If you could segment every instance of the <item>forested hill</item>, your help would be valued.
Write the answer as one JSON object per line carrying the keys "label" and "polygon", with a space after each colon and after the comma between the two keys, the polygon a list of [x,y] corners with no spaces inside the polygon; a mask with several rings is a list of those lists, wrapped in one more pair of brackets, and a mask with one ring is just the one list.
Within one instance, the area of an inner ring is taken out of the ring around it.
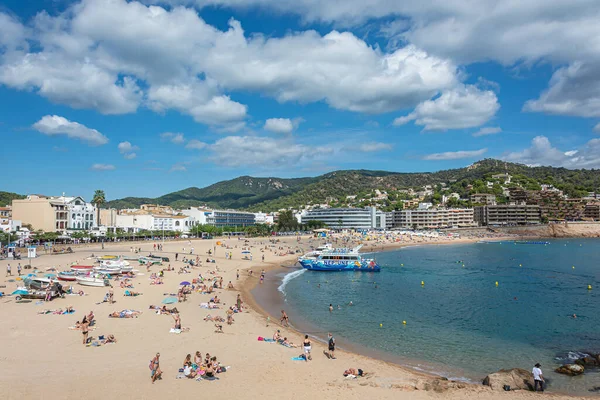
{"label": "forested hill", "polygon": [[571,197],[579,197],[591,191],[597,191],[600,186],[600,170],[571,170],[563,168],[545,167],[532,167],[490,159],[486,159],[463,168],[424,173],[400,173],[384,171],[354,170],[337,171],[312,178],[297,178],[293,179],[241,177],[226,181],[219,182],[204,188],[192,187],[153,199],[131,197],[107,202],[105,207],[124,208],[134,208],[146,203],[169,205],[178,208],[203,205],[224,208],[247,209],[253,211],[274,211],[285,208],[334,200],[342,201],[345,197],[367,193],[377,189],[388,191],[411,188],[418,189],[425,185],[436,185],[443,184],[462,195],[466,193],[467,185],[477,185],[495,174],[508,173],[516,178],[514,183],[529,189],[539,189],[539,184],[551,184],[562,190]]}

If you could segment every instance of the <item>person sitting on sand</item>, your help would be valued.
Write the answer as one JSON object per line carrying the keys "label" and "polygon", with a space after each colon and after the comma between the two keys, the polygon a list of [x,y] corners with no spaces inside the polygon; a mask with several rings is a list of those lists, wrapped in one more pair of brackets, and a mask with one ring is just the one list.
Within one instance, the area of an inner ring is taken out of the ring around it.
{"label": "person sitting on sand", "polygon": [[185,376],[190,379],[192,379],[196,377],[197,376],[197,372],[193,370],[191,364],[189,365],[185,365],[183,369],[184,376]]}
{"label": "person sitting on sand", "polygon": [[128,296],[133,297],[138,296],[143,294],[140,292],[136,292],[127,290],[124,292],[124,296]]}
{"label": "person sitting on sand", "polygon": [[234,286],[230,280],[227,286],[228,289],[234,289]]}
{"label": "person sitting on sand", "polygon": [[358,368],[359,369],[352,368],[348,368],[348,369],[344,371],[343,375],[346,376],[352,375],[353,376],[366,376],[367,374],[362,369]]}
{"label": "person sitting on sand", "polygon": [[299,347],[299,346],[289,341],[287,337],[284,337],[282,341],[279,343],[282,345],[291,348],[295,348]]}
{"label": "person sitting on sand", "polygon": [[114,335],[113,334],[109,334],[103,342],[103,344],[113,343],[117,343],[117,341]]}
{"label": "person sitting on sand", "polygon": [[281,339],[280,330],[276,330],[273,335],[273,340],[277,342]]}
{"label": "person sitting on sand", "polygon": [[194,364],[196,364],[198,366],[202,365],[203,360],[202,355],[200,351],[196,351],[195,355],[194,356]]}
{"label": "person sitting on sand", "polygon": [[184,360],[183,365],[184,369],[186,366],[190,366],[192,365],[191,354],[187,354],[186,358]]}

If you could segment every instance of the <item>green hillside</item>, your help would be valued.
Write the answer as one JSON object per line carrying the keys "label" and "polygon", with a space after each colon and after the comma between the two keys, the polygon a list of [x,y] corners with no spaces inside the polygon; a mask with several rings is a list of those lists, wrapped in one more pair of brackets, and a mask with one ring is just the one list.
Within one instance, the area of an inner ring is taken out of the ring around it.
{"label": "green hillside", "polygon": [[318,177],[289,179],[241,177],[226,181],[219,182],[202,189],[193,187],[164,195],[155,199],[131,197],[108,202],[105,207],[124,208],[133,208],[145,203],[168,205],[179,208],[206,204],[214,207],[269,211],[309,204],[321,203],[331,199],[342,200],[347,196],[366,194],[376,189],[391,191],[410,188],[418,189],[424,185],[434,185],[445,184],[447,188],[463,196],[469,194],[468,185],[474,185],[477,190],[492,174],[508,173],[513,176],[515,184],[530,189],[539,189],[539,184],[551,184],[562,190],[571,197],[579,197],[591,191],[597,191],[600,186],[600,170],[571,170],[563,168],[545,167],[532,167],[490,159],[486,159],[464,168],[427,173],[399,173],[384,171],[352,170],[332,172]]}
{"label": "green hillside", "polygon": [[192,206],[207,205],[215,207],[232,208],[236,209],[248,207],[252,205],[288,196],[300,190],[319,178],[300,178],[290,179],[268,178],[256,178],[244,176],[226,181],[222,181],[204,188],[191,187],[183,190],[167,194],[156,199],[131,197],[107,202],[105,207],[124,208],[131,208],[138,207],[142,204],[149,203],[168,205],[178,208],[184,208]]}
{"label": "green hillside", "polygon": [[25,196],[10,192],[8,192],[0,191],[0,207],[5,207],[3,206],[11,205],[13,199],[21,199],[25,198]]}

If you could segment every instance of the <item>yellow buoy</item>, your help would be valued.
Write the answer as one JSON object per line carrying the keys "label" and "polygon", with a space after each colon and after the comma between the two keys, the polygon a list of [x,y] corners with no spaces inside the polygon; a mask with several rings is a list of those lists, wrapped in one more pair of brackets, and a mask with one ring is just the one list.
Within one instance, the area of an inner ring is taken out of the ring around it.
{"label": "yellow buoy", "polygon": [[592,285],[588,285],[587,289],[588,287],[588,290],[592,290]]}
{"label": "yellow buoy", "polygon": [[424,286],[424,281],[421,281],[421,285]]}
{"label": "yellow buoy", "polygon": [[495,285],[496,287],[500,285],[499,284],[496,280]]}
{"label": "yellow buoy", "polygon": [[575,269],[575,266],[572,266],[572,269]]}
{"label": "yellow buoy", "polygon": [[406,321],[404,320],[402,321],[403,325],[406,325]]}
{"label": "yellow buoy", "polygon": [[382,327],[384,325],[380,323],[380,325],[378,326]]}
{"label": "yellow buoy", "polygon": [[522,267],[522,264],[519,264],[520,267]]}
{"label": "yellow buoy", "polygon": [[403,262],[401,265],[402,266],[404,266]]}

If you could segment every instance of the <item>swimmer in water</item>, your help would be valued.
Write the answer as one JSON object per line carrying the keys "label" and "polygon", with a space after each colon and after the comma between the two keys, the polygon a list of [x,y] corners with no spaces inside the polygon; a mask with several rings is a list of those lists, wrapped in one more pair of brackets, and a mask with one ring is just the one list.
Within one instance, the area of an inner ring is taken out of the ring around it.
{"label": "swimmer in water", "polygon": [[353,302],[351,300],[348,305],[351,306],[353,306]]}
{"label": "swimmer in water", "polygon": [[333,311],[333,307],[331,303],[329,306],[329,312],[331,313]]}

